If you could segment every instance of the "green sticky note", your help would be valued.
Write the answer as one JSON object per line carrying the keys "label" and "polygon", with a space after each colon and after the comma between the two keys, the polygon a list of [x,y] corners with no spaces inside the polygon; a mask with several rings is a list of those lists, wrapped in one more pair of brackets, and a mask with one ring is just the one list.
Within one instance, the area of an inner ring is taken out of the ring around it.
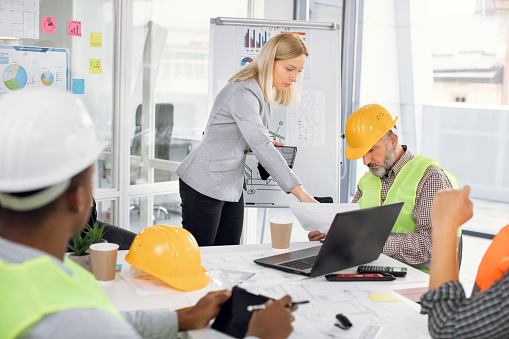
{"label": "green sticky note", "polygon": [[398,300],[394,295],[390,294],[368,294],[368,297],[374,302],[397,302]]}

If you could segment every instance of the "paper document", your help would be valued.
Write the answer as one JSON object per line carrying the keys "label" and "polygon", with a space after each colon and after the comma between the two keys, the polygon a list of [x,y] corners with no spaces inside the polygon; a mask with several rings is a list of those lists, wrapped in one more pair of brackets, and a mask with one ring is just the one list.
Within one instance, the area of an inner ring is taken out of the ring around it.
{"label": "paper document", "polygon": [[290,202],[289,206],[303,228],[307,231],[319,231],[326,234],[328,231],[334,218],[337,213],[360,209],[358,203],[326,203],[322,204],[312,203]]}
{"label": "paper document", "polygon": [[[371,282],[328,282],[322,276],[297,282],[292,282],[271,286],[267,286],[253,290],[249,289],[250,293],[261,294],[273,298],[279,298],[289,293],[293,300],[310,300],[307,304],[300,305],[294,313],[295,319],[293,323],[294,331],[289,338],[311,338],[315,339],[346,338],[429,338],[427,327],[427,317],[411,309],[406,303],[398,302],[398,296],[378,284]],[[338,312],[344,315],[352,322],[353,327],[346,331],[341,329],[334,325],[336,321],[335,316]],[[370,296],[385,297],[374,302]]]}

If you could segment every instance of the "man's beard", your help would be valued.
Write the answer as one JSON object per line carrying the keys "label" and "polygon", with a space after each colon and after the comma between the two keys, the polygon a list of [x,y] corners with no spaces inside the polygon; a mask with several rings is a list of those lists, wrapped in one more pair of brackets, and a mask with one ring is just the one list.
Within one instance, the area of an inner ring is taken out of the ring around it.
{"label": "man's beard", "polygon": [[[382,165],[376,163],[372,163],[368,164],[369,170],[371,174],[377,177],[382,177],[386,175],[390,171],[393,166],[395,162],[396,155],[389,143],[386,143],[387,148],[386,155],[385,154],[383,165]],[[373,168],[372,166],[382,166],[377,168]]]}

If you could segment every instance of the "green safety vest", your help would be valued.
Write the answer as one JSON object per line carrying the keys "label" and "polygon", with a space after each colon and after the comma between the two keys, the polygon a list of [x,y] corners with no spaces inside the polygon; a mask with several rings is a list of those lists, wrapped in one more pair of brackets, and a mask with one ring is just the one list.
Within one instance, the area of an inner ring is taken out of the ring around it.
{"label": "green safety vest", "polygon": [[[458,188],[458,184],[456,178],[450,173],[441,168],[438,161],[421,155],[417,155],[405,164],[397,175],[387,194],[384,204],[389,204],[403,201],[405,203],[392,229],[392,234],[398,234],[407,233],[415,231],[416,225],[412,217],[412,211],[414,207],[417,193],[417,188],[426,170],[430,166],[434,166],[442,170],[446,175],[453,188]],[[381,205],[381,194],[382,186],[381,179],[368,172],[363,175],[359,182],[359,188],[362,193],[362,195],[358,202],[361,209]],[[458,233],[461,235],[461,228]]]}
{"label": "green safety vest", "polygon": [[0,259],[0,338],[8,339],[16,337],[29,327],[37,322],[45,315],[73,308],[91,308],[104,310],[122,319],[121,315],[97,283],[93,275],[69,259],[64,259],[64,264],[72,271],[72,275],[62,269],[49,256],[42,256],[19,264],[7,264]]}

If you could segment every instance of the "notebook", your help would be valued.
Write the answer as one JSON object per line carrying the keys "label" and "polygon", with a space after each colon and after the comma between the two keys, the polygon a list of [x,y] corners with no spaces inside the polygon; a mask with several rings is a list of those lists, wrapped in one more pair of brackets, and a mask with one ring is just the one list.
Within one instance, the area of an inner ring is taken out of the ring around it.
{"label": "notebook", "polygon": [[323,244],[315,247],[257,259],[253,261],[263,266],[269,267],[288,272],[314,277],[368,263],[378,258],[403,206],[403,202],[350,211],[336,214]]}

